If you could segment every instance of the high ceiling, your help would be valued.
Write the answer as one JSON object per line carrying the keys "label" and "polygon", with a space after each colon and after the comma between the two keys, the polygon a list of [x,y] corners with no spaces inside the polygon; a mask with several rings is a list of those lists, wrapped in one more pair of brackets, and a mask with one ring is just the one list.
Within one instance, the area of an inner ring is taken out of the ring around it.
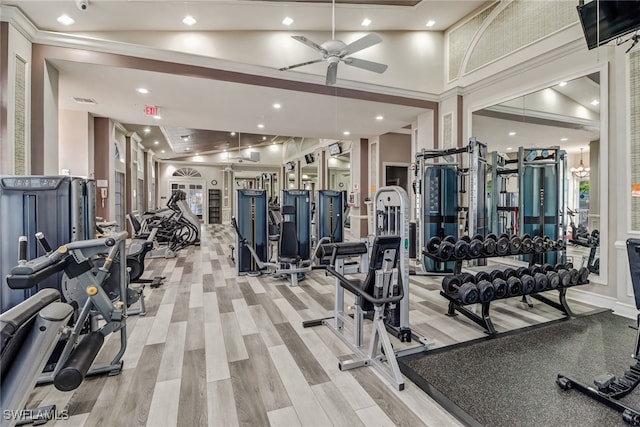
{"label": "high ceiling", "polygon": [[[407,131],[407,126],[425,109],[360,99],[354,99],[248,84],[134,69],[57,60],[53,64],[60,72],[60,108],[87,111],[95,115],[113,118],[142,137],[142,144],[165,158],[178,157],[191,153],[216,151],[276,141],[282,142],[292,137],[347,139],[344,132],[364,136]],[[332,31],[332,4],[326,0],[208,0],[183,1],[165,0],[90,0],[86,11],[78,10],[75,0],[57,1],[20,1],[0,0],[0,4],[17,6],[40,30],[84,35],[125,31],[158,33],[244,30],[293,32],[298,31]],[[400,0],[336,0],[335,29],[342,32],[384,31],[442,31],[490,1]],[[511,146],[532,145],[561,137],[576,151],[598,135],[598,129],[572,125],[559,125],[550,121],[535,124],[532,120],[510,117],[493,117],[486,115],[474,117],[474,134],[502,151]],[[594,90],[593,85],[570,85],[556,91],[587,107]],[[161,123],[142,113],[144,105],[160,105]],[[65,26],[55,21],[63,13],[76,20],[72,26]],[[77,104],[74,97],[95,99],[96,104]],[[197,22],[191,26],[185,25],[181,19],[190,14]],[[134,90],[139,87],[149,88],[150,93],[143,96]],[[286,27],[281,21],[288,15],[294,22]],[[372,20],[368,27],[361,26],[364,18]],[[435,22],[430,28],[425,26],[429,19]],[[281,109],[272,108],[274,103],[280,103]],[[507,135],[516,131],[517,137]]]}
{"label": "high ceiling", "polygon": [[[323,31],[331,29],[332,6],[330,1],[324,0],[307,1],[217,0],[178,1],[174,0],[90,0],[86,10],[80,11],[73,0],[58,1],[2,0],[0,3],[19,7],[34,23],[37,27],[44,30],[65,32],[112,31],[186,31],[254,30]],[[432,19],[434,23],[430,30],[443,31],[466,15],[489,2],[485,0],[336,0],[336,31],[363,31],[362,21],[365,17],[372,21],[366,29],[372,31],[403,31],[424,30],[427,22]],[[55,21],[62,14],[66,14],[76,21],[72,26],[66,26]],[[181,23],[186,15],[192,16],[196,21],[191,27]],[[287,27],[281,23],[286,16],[294,20]]]}

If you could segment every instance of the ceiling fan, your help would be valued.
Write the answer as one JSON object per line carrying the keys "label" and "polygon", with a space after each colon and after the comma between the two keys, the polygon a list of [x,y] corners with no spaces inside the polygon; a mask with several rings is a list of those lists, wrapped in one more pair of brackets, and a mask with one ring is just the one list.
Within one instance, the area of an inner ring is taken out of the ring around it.
{"label": "ceiling fan", "polygon": [[388,66],[380,63],[351,57],[349,55],[368,48],[382,42],[381,37],[374,33],[370,33],[363,37],[347,45],[340,40],[335,40],[335,0],[332,0],[332,39],[323,43],[320,45],[303,36],[292,36],[292,38],[308,46],[322,54],[322,59],[304,62],[281,68],[278,70],[283,71],[324,61],[328,63],[326,78],[326,85],[335,85],[338,65],[341,61],[348,65],[378,73],[384,73]]}
{"label": "ceiling fan", "polygon": [[239,163],[241,163],[245,161],[250,162],[259,162],[260,160],[260,153],[256,151],[253,151],[249,152],[249,156],[242,156],[241,153],[241,135],[239,131],[238,133],[238,155],[233,157],[229,157],[229,160],[234,160],[238,162]]}

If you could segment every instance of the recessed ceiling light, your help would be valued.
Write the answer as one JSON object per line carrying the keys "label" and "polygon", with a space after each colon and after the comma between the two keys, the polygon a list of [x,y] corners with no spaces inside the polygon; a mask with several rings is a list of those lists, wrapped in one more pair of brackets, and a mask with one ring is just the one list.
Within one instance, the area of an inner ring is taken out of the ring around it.
{"label": "recessed ceiling light", "polygon": [[263,124],[258,124],[257,127],[262,129],[263,128],[266,126]]}
{"label": "recessed ceiling light", "polygon": [[381,115],[377,115],[379,116],[376,116],[376,120],[380,121],[384,119],[385,118]]}
{"label": "recessed ceiling light", "polygon": [[273,108],[278,109],[279,109],[283,106],[279,103],[274,103],[273,106]]}
{"label": "recessed ceiling light", "polygon": [[92,105],[97,104],[95,100],[91,98],[73,97],[74,101],[80,104],[90,104]]}
{"label": "recessed ceiling light", "polygon": [[560,141],[564,141],[563,142],[568,140],[568,138],[564,137],[560,139]]}
{"label": "recessed ceiling light", "polygon": [[516,132],[512,132],[514,131],[510,132],[507,134],[510,136],[515,136],[516,134]]}
{"label": "recessed ceiling light", "polygon": [[346,136],[350,135],[350,131],[345,131],[342,133]]}
{"label": "recessed ceiling light", "polygon": [[165,150],[161,150],[161,153],[165,153]]}
{"label": "recessed ceiling light", "polygon": [[199,156],[199,153],[197,152],[194,154],[197,156]]}
{"label": "recessed ceiling light", "polygon": [[189,15],[188,15],[181,21],[186,25],[191,26],[195,24],[197,22],[195,18],[193,16]]}
{"label": "recessed ceiling light", "polygon": [[432,27],[434,26],[436,22],[433,20],[428,20],[426,24],[427,27]]}
{"label": "recessed ceiling light", "polygon": [[248,148],[251,149],[252,147],[253,146],[249,145]]}
{"label": "recessed ceiling light", "polygon": [[275,145],[276,143],[276,141],[273,141],[272,144]]}
{"label": "recessed ceiling light", "polygon": [[151,128],[148,127],[144,128],[144,132],[147,133],[151,132],[150,131],[150,129]]}
{"label": "recessed ceiling light", "polygon": [[264,136],[263,135],[262,140],[266,140],[267,138],[268,137]]}
{"label": "recessed ceiling light", "polygon": [[185,150],[185,151],[189,151],[192,149],[190,147],[186,147]]}
{"label": "recessed ceiling light", "polygon": [[160,144],[159,143],[159,141],[155,140],[154,143],[156,145]]}
{"label": "recessed ceiling light", "polygon": [[62,24],[67,26],[71,25],[75,23],[75,20],[67,15],[65,13],[57,18],[57,21]]}
{"label": "recessed ceiling light", "polygon": [[367,27],[371,24],[372,21],[368,18],[364,18],[361,24],[362,26]]}
{"label": "recessed ceiling light", "polygon": [[157,120],[159,120],[163,118],[159,115],[156,115],[152,117]]}
{"label": "recessed ceiling light", "polygon": [[293,19],[287,16],[283,19],[282,24],[287,25],[285,26],[290,26],[294,21]]}
{"label": "recessed ceiling light", "polygon": [[590,104],[594,106],[598,105],[599,103],[599,101],[597,100],[592,100]]}
{"label": "recessed ceiling light", "polygon": [[227,152],[227,150],[225,149],[223,149],[223,152]]}
{"label": "recessed ceiling light", "polygon": [[565,81],[561,81],[558,85],[558,86],[563,87],[567,85],[567,82]]}
{"label": "recessed ceiling light", "polygon": [[505,149],[509,150],[513,150],[513,148],[512,147],[508,147]]}
{"label": "recessed ceiling light", "polygon": [[236,134],[236,132],[231,132],[230,134],[231,136],[235,136]]}
{"label": "recessed ceiling light", "polygon": [[136,89],[137,92],[141,94],[148,94],[149,92],[149,90],[145,88],[141,87],[140,87]]}

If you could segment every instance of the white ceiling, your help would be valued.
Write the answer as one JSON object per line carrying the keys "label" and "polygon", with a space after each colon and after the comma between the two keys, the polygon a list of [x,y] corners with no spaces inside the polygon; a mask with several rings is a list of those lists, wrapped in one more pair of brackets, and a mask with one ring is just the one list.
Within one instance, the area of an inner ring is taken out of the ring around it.
{"label": "white ceiling", "polygon": [[[19,7],[40,29],[59,32],[114,31],[132,30],[141,31],[177,31],[256,30],[321,31],[331,30],[332,7],[330,3],[308,3],[293,1],[217,0],[197,0],[187,1],[165,0],[89,0],[89,7],[83,12],[76,7],[74,0],[57,1],[3,0],[0,3]],[[368,17],[372,22],[367,30],[374,31],[399,30],[403,31],[424,30],[427,20],[436,21],[431,30],[443,31],[463,17],[488,2],[484,0],[422,0],[417,6],[397,6],[336,4],[336,30],[341,31],[362,31],[361,21]],[[57,22],[56,18],[65,13],[76,21],[69,28]],[[186,15],[192,15],[198,22],[190,28],[181,22]],[[295,21],[289,26],[282,25],[282,20],[287,16]]]}

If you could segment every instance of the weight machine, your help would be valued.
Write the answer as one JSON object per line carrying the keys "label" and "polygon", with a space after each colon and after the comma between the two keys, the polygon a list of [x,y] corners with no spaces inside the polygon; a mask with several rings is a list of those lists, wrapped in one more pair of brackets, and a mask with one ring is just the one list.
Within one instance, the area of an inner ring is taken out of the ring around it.
{"label": "weight machine", "polygon": [[[557,146],[545,148],[528,148],[520,147],[518,152],[519,192],[519,229],[523,235],[528,233],[531,237],[540,236],[547,236],[552,240],[566,239],[566,233],[567,215],[566,211],[568,186],[567,181],[567,162],[566,153]],[[554,264],[560,262],[565,262],[567,252],[563,249],[562,251],[539,254],[539,264]]]}
{"label": "weight machine", "polygon": [[[237,274],[259,275],[270,270],[270,272],[274,277],[287,278],[293,286],[297,286],[299,281],[304,278],[311,269],[311,263],[309,259],[303,259],[299,252],[299,241],[297,236],[295,220],[296,213],[294,205],[283,205],[281,209],[283,220],[280,225],[280,233],[278,247],[278,258],[276,263],[266,261],[268,256],[267,205],[266,190],[238,189],[236,195],[236,214],[232,219],[232,224],[237,236],[236,244],[238,249],[236,264]],[[307,220],[311,208],[307,206]],[[308,197],[305,203],[309,204]]]}
{"label": "weight machine", "polygon": [[[428,257],[420,255],[425,250],[427,242],[436,235],[442,239],[449,234],[458,238],[460,227],[459,212],[466,211],[465,229],[469,231],[468,235],[477,234],[485,235],[487,226],[486,201],[486,178],[487,146],[474,138],[470,138],[468,145],[464,147],[439,150],[430,150],[424,149],[416,155],[415,180],[414,188],[416,195],[416,255],[417,253],[415,274],[432,274],[453,273],[454,262],[438,262]],[[460,203],[461,198],[467,204]],[[482,259],[475,261],[482,264]]]}
{"label": "weight machine", "polygon": [[409,319],[409,284],[409,202],[407,192],[400,186],[387,186],[377,190],[373,199],[374,207],[374,232],[376,238],[383,236],[399,236],[401,244],[398,265],[398,285],[405,296],[398,303],[385,309],[385,320],[387,329],[403,342],[415,341],[419,344],[414,347],[396,351],[396,355],[405,356],[425,351],[428,346],[434,343],[432,339],[421,336],[411,330]]}
{"label": "weight machine", "polygon": [[[95,217],[96,187],[94,181],[76,177],[64,176],[12,176],[0,178],[0,237],[0,277],[4,278],[8,275],[18,255],[16,242],[20,236],[26,236],[28,245],[28,258],[33,259],[39,255],[35,234],[40,231],[49,238],[51,243],[55,247],[69,242],[94,238],[96,228]],[[46,279],[31,288],[15,290],[4,286],[0,286],[0,313],[5,311],[30,297],[43,288],[58,288],[61,278],[60,273]]]}

